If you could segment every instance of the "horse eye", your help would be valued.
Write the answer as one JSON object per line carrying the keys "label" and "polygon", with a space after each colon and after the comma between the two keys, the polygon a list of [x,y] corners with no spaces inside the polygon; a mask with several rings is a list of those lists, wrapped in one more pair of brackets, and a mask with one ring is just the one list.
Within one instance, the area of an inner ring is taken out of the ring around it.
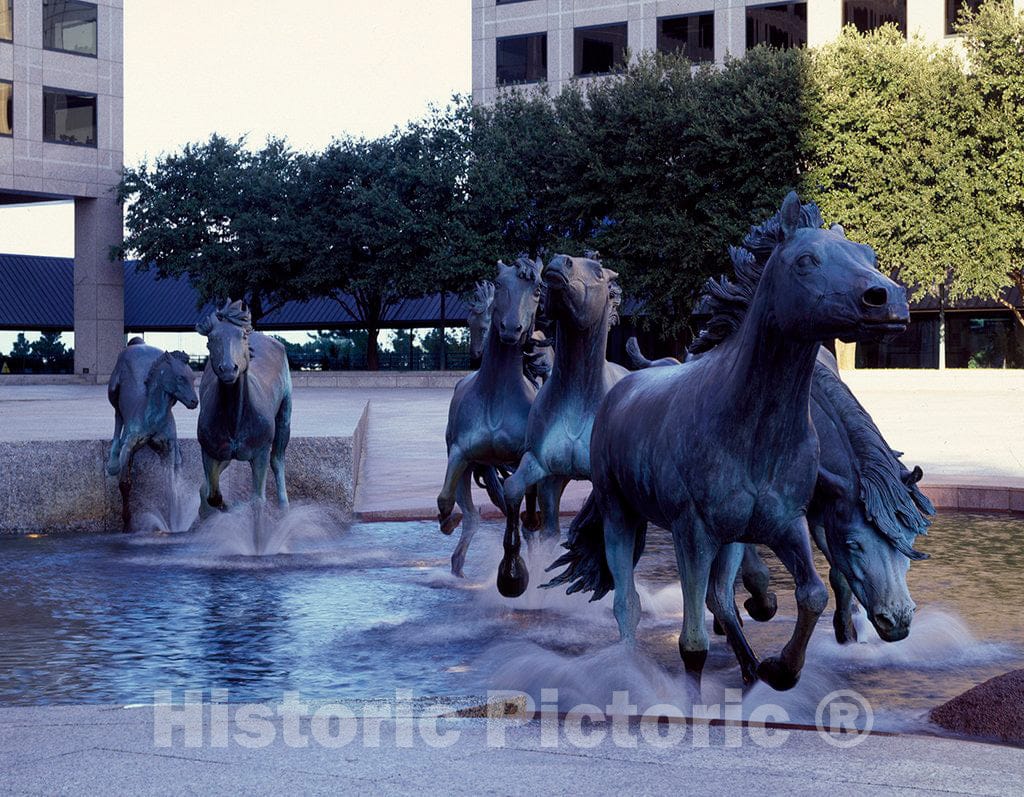
{"label": "horse eye", "polygon": [[804,270],[811,270],[817,268],[819,264],[816,258],[809,254],[801,255],[797,261],[800,268]]}
{"label": "horse eye", "polygon": [[846,545],[850,552],[857,553],[861,552],[863,549],[861,545],[858,541],[850,539],[846,541]]}

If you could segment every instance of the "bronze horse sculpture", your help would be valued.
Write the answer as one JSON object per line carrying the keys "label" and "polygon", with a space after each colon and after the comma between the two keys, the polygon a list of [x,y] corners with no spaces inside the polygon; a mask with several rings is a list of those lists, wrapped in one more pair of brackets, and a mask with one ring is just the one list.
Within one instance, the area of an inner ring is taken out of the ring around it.
{"label": "bronze horse sculpture", "polygon": [[545,539],[559,538],[559,509],[562,492],[571,479],[590,479],[590,440],[596,410],[612,386],[629,373],[626,368],[605,359],[609,329],[618,320],[617,309],[622,297],[614,272],[604,268],[595,257],[577,258],[559,254],[546,267],[543,278],[547,287],[546,310],[548,319],[555,322],[555,363],[551,375],[540,390],[531,409],[526,434],[526,451],[515,473],[504,481],[506,511],[505,553],[498,572],[497,586],[502,595],[515,598],[523,593],[528,585],[528,571],[519,553],[521,543],[518,510],[527,491],[536,484],[543,526],[541,533]]}
{"label": "bronze horse sculpture", "polygon": [[[908,634],[915,607],[907,590],[905,574],[910,561],[927,558],[912,548],[915,536],[926,533],[934,507],[916,485],[922,475],[920,467],[910,471],[899,460],[900,454],[892,450],[864,409],[841,379],[834,356],[822,347],[815,364],[811,390],[811,416],[821,444],[818,479],[807,517],[812,536],[830,564],[829,580],[837,603],[832,625],[839,644],[856,640],[854,595],[868,610],[868,616],[882,640],[897,641]],[[754,545],[745,546],[740,569],[745,587],[751,594],[745,605],[754,620],[767,620],[773,615],[777,600],[768,589],[769,572]],[[634,338],[626,345],[634,365],[640,368],[679,364],[673,357],[650,361],[642,355]],[[702,338],[694,345],[698,357],[709,348],[708,338]],[[716,631],[723,629],[722,618],[716,618]],[[750,680],[753,664],[749,662],[745,675]],[[723,580],[735,579],[735,574],[722,573]]]}
{"label": "bronze horse sculpture", "polygon": [[[742,318],[735,330],[705,355],[672,368],[654,368],[630,374],[611,390],[598,411],[591,443],[592,494],[571,526],[566,553],[551,567],[567,567],[551,584],[569,584],[569,591],[592,590],[596,599],[615,589],[614,611],[622,641],[633,646],[641,609],[632,571],[643,550],[649,521],[672,532],[684,598],[684,619],[678,647],[687,673],[699,683],[709,647],[702,609],[706,598],[719,618],[734,606],[734,585],[717,578],[711,591],[713,565],[725,568],[746,543],[767,544],[794,578],[798,614],[795,629],[780,654],[755,664],[755,675],[775,689],[788,689],[798,681],[812,631],[828,600],[827,590],[815,570],[806,515],[819,474],[818,438],[810,418],[810,390],[820,340],[836,337],[846,341],[876,338],[903,331],[910,319],[905,290],[879,272],[872,248],[849,241],[840,229],[826,229],[814,204],[802,207],[796,193],[789,193],[775,217],[748,233],[736,281],[709,282],[710,299],[715,310],[709,330],[717,330],[724,320]],[[749,648],[740,628],[727,629],[733,647]],[[761,264],[751,252],[771,252]]]}
{"label": "bronze horse sculpture", "polygon": [[200,386],[200,411],[198,427],[205,477],[201,492],[200,515],[227,508],[220,490],[220,476],[232,460],[249,461],[252,472],[253,498],[258,509],[265,503],[267,472],[273,469],[279,506],[288,506],[285,478],[285,453],[289,441],[292,404],[292,385],[284,346],[278,341],[253,330],[250,312],[245,303],[227,301],[223,307],[200,320],[196,327],[197,332],[207,338],[209,357]]}
{"label": "bronze horse sculpture", "polygon": [[[470,361],[478,366],[481,360],[490,328],[490,310],[494,297],[494,285],[489,281],[484,281],[477,284],[474,293],[469,299],[470,311],[466,321],[470,336]],[[535,330],[524,345],[524,374],[538,390],[550,375],[553,365],[550,343],[541,331]],[[543,304],[538,311],[538,315],[543,314]]]}
{"label": "bronze horse sculpture", "polygon": [[122,522],[125,533],[131,530],[130,494],[131,490],[131,472],[136,452],[144,446],[150,446],[168,466],[172,478],[181,466],[181,460],[172,408],[179,401],[191,410],[196,408],[198,400],[194,386],[194,375],[185,352],[167,352],[145,344],[142,338],[133,338],[118,358],[108,383],[108,399],[115,411],[115,428],[107,466],[108,474],[119,476],[119,488],[122,500]]}
{"label": "bronze horse sculpture", "polygon": [[[480,286],[476,305],[481,307],[480,315],[487,319],[488,329],[484,336],[480,369],[457,383],[450,405],[446,434],[448,459],[444,482],[437,499],[441,532],[451,534],[462,519],[462,533],[451,560],[452,573],[461,577],[467,551],[479,523],[479,512],[472,499],[472,482],[474,474],[483,479],[492,500],[503,511],[507,511],[499,480],[499,469],[516,467],[523,453],[527,422],[537,389],[524,374],[524,345],[531,336],[543,291],[542,262],[520,257],[512,267],[499,262],[499,272],[493,287]],[[462,516],[453,513],[456,502],[463,512]]]}

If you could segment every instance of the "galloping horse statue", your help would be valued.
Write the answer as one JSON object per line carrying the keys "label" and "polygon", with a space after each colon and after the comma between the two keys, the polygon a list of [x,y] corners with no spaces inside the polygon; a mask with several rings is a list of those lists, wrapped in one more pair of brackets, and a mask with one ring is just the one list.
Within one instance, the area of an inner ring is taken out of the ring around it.
{"label": "galloping horse statue", "polygon": [[201,403],[197,437],[201,445],[205,479],[201,492],[200,515],[227,508],[220,490],[219,477],[232,460],[249,461],[252,469],[253,498],[258,507],[265,503],[267,472],[273,468],[279,505],[283,508],[288,505],[285,477],[285,453],[289,441],[292,404],[292,385],[284,346],[279,341],[252,330],[251,313],[243,301],[229,302],[201,320],[196,327],[197,332],[207,338],[209,357],[200,386]]}
{"label": "galloping horse statue", "polygon": [[[820,443],[819,471],[814,496],[808,508],[808,523],[814,540],[830,564],[829,579],[837,602],[832,624],[838,643],[856,641],[853,596],[868,609],[868,616],[882,640],[897,641],[907,636],[915,607],[907,589],[905,574],[911,560],[927,558],[912,548],[916,535],[925,534],[935,507],[916,485],[922,475],[921,469],[908,470],[882,436],[868,414],[841,380],[835,359],[827,349],[820,348],[811,384],[811,415]],[[743,550],[741,570],[744,584],[751,594],[745,605],[755,620],[770,619],[777,601],[768,589],[769,571],[752,544]],[[672,357],[651,361],[643,356],[633,338],[627,345],[633,364],[641,368],[678,364]],[[707,349],[708,339],[699,339],[697,358]],[[750,681],[755,663],[748,661],[744,675]],[[723,580],[735,582],[735,575],[722,571]],[[724,628],[722,618],[716,618],[716,627]]]}
{"label": "galloping horse statue", "polygon": [[521,256],[512,267],[499,262],[499,272],[493,288],[480,287],[477,294],[478,305],[492,297],[483,313],[488,321],[488,331],[484,334],[481,367],[457,384],[450,406],[446,434],[448,461],[443,485],[437,499],[440,530],[449,535],[462,519],[452,511],[457,502],[464,515],[461,537],[451,558],[452,573],[461,577],[466,554],[479,522],[479,513],[472,499],[472,482],[474,471],[488,481],[488,493],[502,511],[508,511],[497,478],[499,468],[514,468],[522,457],[530,408],[536,396],[536,387],[524,375],[524,344],[531,336],[543,289],[541,278],[543,263]]}
{"label": "galloping horse statue", "polygon": [[147,445],[156,452],[168,466],[172,478],[180,467],[181,460],[172,408],[179,401],[191,410],[196,408],[198,400],[194,386],[194,375],[185,352],[167,352],[145,344],[141,338],[133,338],[117,360],[108,384],[108,399],[115,410],[115,429],[106,470],[109,474],[118,476],[122,503],[123,532],[131,531],[130,495],[131,491],[131,471],[135,454],[142,447]]}
{"label": "galloping horse statue", "polygon": [[546,313],[555,323],[555,364],[549,379],[544,383],[530,411],[526,437],[526,451],[515,473],[504,481],[506,511],[505,554],[498,572],[498,590],[507,597],[518,597],[528,585],[528,572],[520,554],[519,507],[527,490],[536,484],[545,538],[559,538],[559,507],[562,493],[570,479],[590,479],[590,440],[595,414],[604,396],[629,371],[605,359],[609,329],[615,323],[622,292],[615,281],[617,274],[603,267],[597,259],[556,256],[543,271],[547,288]]}
{"label": "galloping horse statue", "polygon": [[[820,340],[836,337],[846,341],[875,338],[903,331],[910,319],[905,290],[879,272],[872,248],[849,241],[840,229],[826,230],[814,204],[802,207],[796,193],[789,193],[776,217],[751,230],[744,242],[747,253],[733,251],[738,280],[708,283],[714,314],[708,329],[718,329],[723,319],[742,317],[734,332],[701,357],[671,368],[654,368],[630,374],[611,390],[599,409],[590,449],[594,491],[570,528],[568,551],[551,567],[568,566],[552,583],[570,583],[569,591],[592,590],[595,598],[615,589],[614,611],[622,640],[634,645],[641,607],[632,572],[644,546],[648,521],[672,531],[684,597],[684,619],[678,647],[687,672],[699,682],[709,648],[703,610],[706,598],[719,618],[734,604],[734,586],[718,579],[709,593],[712,568],[725,546],[729,555],[742,554],[742,543],[765,543],[793,576],[798,613],[795,629],[780,654],[757,663],[755,674],[775,689],[789,689],[798,681],[812,631],[828,600],[828,592],[815,570],[806,515],[819,474],[818,440],[809,412],[811,383]],[[753,253],[760,249],[771,252],[762,266]]]}
{"label": "galloping horse statue", "polygon": [[[494,297],[494,284],[488,281],[477,283],[473,296],[469,299],[470,311],[466,321],[470,336],[470,355],[471,363],[480,364],[490,327],[490,310]],[[524,355],[523,366],[524,374],[538,390],[550,375],[553,365],[550,343],[541,331],[535,330],[524,345]],[[540,307],[537,314],[543,313],[543,307]]]}

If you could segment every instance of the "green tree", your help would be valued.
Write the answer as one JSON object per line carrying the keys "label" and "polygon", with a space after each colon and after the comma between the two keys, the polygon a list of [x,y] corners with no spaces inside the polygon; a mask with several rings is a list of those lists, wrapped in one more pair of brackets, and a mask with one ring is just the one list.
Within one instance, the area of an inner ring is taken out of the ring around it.
{"label": "green tree", "polygon": [[32,347],[24,333],[19,332],[14,342],[9,357],[23,359],[32,357]]}
{"label": "green tree", "polygon": [[986,249],[967,253],[953,273],[952,288],[957,295],[977,295],[996,299],[1010,309],[1019,323],[1024,326],[1021,310],[1011,303],[1004,289],[1009,282],[1024,296],[1024,13],[1017,12],[1011,0],[988,0],[974,13],[965,14],[961,25],[968,62],[967,78],[970,92],[979,102],[976,141],[971,160],[987,179],[982,186],[985,213],[979,220],[990,243]]}
{"label": "green tree", "polygon": [[813,52],[809,96],[814,118],[809,126],[811,161],[802,179],[805,196],[817,200],[827,220],[842,222],[851,238],[870,244],[878,255],[880,267],[918,290],[936,290],[953,274],[951,297],[969,294],[969,285],[957,277],[970,260],[999,258],[1002,243],[988,234],[992,213],[988,167],[977,155],[976,98],[955,50],[906,39],[891,25],[876,31],[863,35],[848,27],[837,40]]}
{"label": "green tree", "polygon": [[73,350],[68,349],[62,341],[60,332],[43,332],[38,339],[30,344],[31,356],[40,360],[44,363],[50,364],[64,361],[73,356]]}
{"label": "green tree", "polygon": [[243,138],[233,142],[214,134],[206,143],[188,144],[178,153],[159,157],[154,163],[126,169],[118,191],[119,200],[127,205],[125,215],[126,236],[123,245],[112,252],[115,257],[137,256],[140,271],[155,267],[160,278],[186,276],[199,293],[199,303],[242,298],[250,305],[254,321],[292,299],[306,298],[299,275],[307,264],[308,248],[304,246],[302,221],[296,216],[298,183],[305,157],[292,152],[283,140],[270,138],[262,149],[251,151]]}

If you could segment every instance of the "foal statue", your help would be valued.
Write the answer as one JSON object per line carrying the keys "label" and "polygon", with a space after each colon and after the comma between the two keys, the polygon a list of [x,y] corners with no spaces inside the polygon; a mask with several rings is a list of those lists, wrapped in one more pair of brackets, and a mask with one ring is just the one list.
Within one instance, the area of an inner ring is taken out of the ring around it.
{"label": "foal statue", "polygon": [[[641,607],[632,572],[643,549],[649,521],[672,532],[684,597],[684,618],[678,646],[687,672],[699,681],[709,649],[703,607],[706,598],[719,618],[734,601],[734,585],[709,591],[712,567],[724,546],[758,542],[771,548],[794,578],[798,615],[794,632],[779,656],[756,663],[756,675],[775,689],[791,688],[799,678],[811,634],[829,596],[814,566],[806,515],[818,477],[818,440],[809,412],[811,383],[820,340],[836,337],[848,341],[874,338],[903,331],[910,319],[905,290],[879,272],[872,248],[849,241],[840,229],[826,230],[814,204],[802,207],[796,194],[791,192],[774,218],[752,230],[744,242],[747,251],[734,249],[738,280],[709,283],[710,298],[719,318],[743,316],[734,332],[703,356],[674,367],[649,369],[628,375],[613,388],[598,410],[590,449],[594,490],[570,529],[568,551],[554,566],[568,566],[554,582],[570,584],[570,590],[593,590],[596,598],[615,589],[614,611],[622,640],[634,645]],[[770,253],[762,264],[753,253],[760,249]]]}
{"label": "foal statue", "polygon": [[220,490],[219,477],[232,460],[249,461],[252,470],[253,498],[258,508],[265,502],[267,471],[273,468],[279,505],[283,508],[288,505],[285,477],[285,454],[290,435],[292,388],[285,348],[279,341],[253,330],[250,313],[245,302],[228,302],[220,309],[199,321],[196,331],[207,338],[209,357],[200,386],[201,405],[198,427],[205,477],[201,492],[200,515],[208,515],[212,509],[227,509]]}
{"label": "foal statue", "polygon": [[[131,530],[130,494],[131,490],[131,471],[135,454],[143,445],[152,448],[168,466],[172,478],[180,466],[181,460],[172,408],[177,400],[192,410],[199,404],[193,384],[194,375],[185,352],[167,352],[145,344],[141,338],[134,338],[119,356],[108,384],[108,399],[115,410],[115,427],[107,468],[108,474],[119,476],[119,487],[122,499],[122,522],[125,533]],[[173,482],[168,485],[173,492]]]}

